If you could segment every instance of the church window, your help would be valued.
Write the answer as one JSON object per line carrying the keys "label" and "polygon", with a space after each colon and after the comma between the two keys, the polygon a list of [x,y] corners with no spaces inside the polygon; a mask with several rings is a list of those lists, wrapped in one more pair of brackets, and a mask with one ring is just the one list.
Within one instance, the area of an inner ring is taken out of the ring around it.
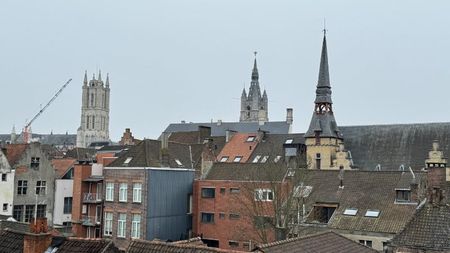
{"label": "church window", "polygon": [[90,125],[90,116],[86,116],[86,129],[89,129]]}
{"label": "church window", "polygon": [[94,105],[94,95],[92,92],[90,98],[90,104],[92,108]]}
{"label": "church window", "polygon": [[95,129],[95,116],[92,116],[92,129]]}
{"label": "church window", "polygon": [[247,110],[250,111],[251,109],[251,107],[249,106],[247,106]]}

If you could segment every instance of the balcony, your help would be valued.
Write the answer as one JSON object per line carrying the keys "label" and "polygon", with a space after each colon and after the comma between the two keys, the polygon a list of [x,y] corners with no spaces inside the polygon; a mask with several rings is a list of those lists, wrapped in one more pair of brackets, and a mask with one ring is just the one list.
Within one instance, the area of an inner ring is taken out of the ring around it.
{"label": "balcony", "polygon": [[83,203],[98,203],[102,202],[102,194],[92,193],[84,193],[83,198]]}
{"label": "balcony", "polygon": [[97,226],[101,224],[101,218],[97,216],[91,216],[83,215],[81,221],[83,226]]}

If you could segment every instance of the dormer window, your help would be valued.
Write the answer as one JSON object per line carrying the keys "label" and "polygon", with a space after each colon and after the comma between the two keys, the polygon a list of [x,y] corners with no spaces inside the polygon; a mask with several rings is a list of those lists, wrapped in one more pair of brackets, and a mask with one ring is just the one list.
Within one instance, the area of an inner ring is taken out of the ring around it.
{"label": "dormer window", "polygon": [[411,194],[410,190],[406,189],[396,189],[396,202],[410,202],[411,198]]}
{"label": "dormer window", "polygon": [[253,136],[249,136],[246,141],[247,142],[251,142],[255,141],[255,138],[257,137]]}
{"label": "dormer window", "polygon": [[222,159],[221,157],[220,162],[227,162],[227,161],[229,157],[227,156],[222,156]]}

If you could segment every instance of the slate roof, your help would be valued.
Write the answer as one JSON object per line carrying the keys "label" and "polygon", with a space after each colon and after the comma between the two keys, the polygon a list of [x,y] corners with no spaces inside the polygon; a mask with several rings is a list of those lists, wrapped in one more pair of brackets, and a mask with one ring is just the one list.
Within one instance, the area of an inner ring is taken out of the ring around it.
{"label": "slate roof", "polygon": [[10,229],[11,230],[18,232],[30,232],[30,227],[29,223],[18,222],[14,221],[9,221],[5,219],[2,218],[2,220],[0,220],[0,230]]}
{"label": "slate roof", "polygon": [[[285,158],[285,147],[304,145],[305,142],[303,134],[267,134],[258,144],[254,150],[248,161],[250,164],[254,160],[257,155],[262,156],[260,157],[266,156],[270,156],[266,163],[273,163],[276,156],[282,156],[279,162],[283,162]],[[289,139],[293,140],[292,144],[284,144]],[[306,154],[305,157],[306,160]]]}
{"label": "slate roof", "polygon": [[215,163],[209,171],[204,180],[224,180],[247,181],[281,181],[286,174],[287,168],[284,164],[280,163],[274,164],[263,164],[245,163],[241,164],[231,163]]}
{"label": "slate roof", "polygon": [[432,144],[434,140],[438,140],[440,144],[440,148],[446,155],[450,155],[450,123],[427,123],[423,124],[409,124],[387,125],[353,126],[347,126],[339,127],[344,138],[345,148],[351,151],[354,164],[363,169],[373,170],[379,163],[383,170],[398,170],[399,166],[403,163],[407,169],[409,165],[415,170],[421,170],[425,165],[425,160],[428,156],[428,152],[432,149]]}
{"label": "slate roof", "polygon": [[[396,194],[395,189],[404,176],[411,172],[385,171],[345,171],[343,177],[343,189],[339,188],[340,181],[339,176],[339,171],[311,170],[304,170],[304,177],[305,185],[312,186],[312,191],[306,199],[307,210],[311,211],[316,203],[336,203],[338,206],[328,223],[329,228],[342,230],[371,232],[390,233],[395,234],[400,232],[414,215],[416,204],[396,204],[395,201]],[[381,211],[378,218],[364,217],[368,209]],[[357,214],[352,216],[342,214],[346,208],[354,208],[358,209]],[[415,173],[417,183],[421,183],[422,173]]]}
{"label": "slate roof", "polygon": [[216,248],[209,247],[198,245],[194,245],[187,243],[172,243],[157,241],[149,241],[133,239],[127,250],[127,253],[205,253],[228,252],[238,252],[240,251],[235,251]]}
{"label": "slate roof", "polygon": [[197,131],[199,126],[211,127],[211,136],[225,136],[227,130],[245,133],[253,133],[259,130],[267,131],[273,134],[285,134],[289,133],[290,125],[285,121],[272,121],[270,122],[266,122],[261,125],[257,122],[236,122],[196,123],[173,123],[168,126],[164,131],[165,133],[184,132],[190,132]]}
{"label": "slate roof", "polygon": [[22,233],[7,229],[0,231],[0,252],[3,253],[22,253],[23,251],[23,246],[24,234]]}
{"label": "slate roof", "polygon": [[411,220],[401,232],[393,238],[391,245],[397,247],[420,249],[426,251],[435,251],[450,250],[450,206],[446,205],[438,205],[426,204],[420,208]]}
{"label": "slate roof", "polygon": [[57,251],[55,252],[62,253],[119,253],[119,251],[112,241],[103,239],[95,239],[73,238],[66,238],[61,245],[57,246]]}
{"label": "slate roof", "polygon": [[[68,145],[66,146],[75,145],[76,143],[76,134],[36,134],[32,133],[32,139],[37,139],[40,143],[44,144],[55,145]],[[4,142],[9,141],[10,141],[11,137],[11,134],[0,134],[0,141]],[[17,133],[17,137],[16,142],[21,142],[22,138],[20,133]]]}
{"label": "slate roof", "polygon": [[254,251],[268,253],[292,253],[296,252],[309,253],[327,253],[331,252],[338,253],[373,253],[377,252],[376,250],[369,248],[351,240],[333,232],[326,232],[306,236],[304,237],[294,238],[262,245],[258,246]]}
{"label": "slate roof", "polygon": [[73,158],[77,160],[93,160],[95,157],[97,150],[92,148],[82,148],[76,147],[72,149],[67,151],[64,157],[67,158]]}

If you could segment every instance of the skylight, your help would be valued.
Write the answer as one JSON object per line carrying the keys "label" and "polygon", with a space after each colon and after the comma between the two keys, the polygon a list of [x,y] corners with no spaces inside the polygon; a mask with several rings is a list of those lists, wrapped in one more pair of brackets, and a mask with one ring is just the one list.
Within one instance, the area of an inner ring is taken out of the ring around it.
{"label": "skylight", "polygon": [[128,164],[133,158],[134,157],[128,157],[124,162],[124,164]]}
{"label": "skylight", "polygon": [[357,213],[358,209],[354,208],[346,208],[344,212],[342,213],[345,215],[351,216],[355,216]]}
{"label": "skylight", "polygon": [[261,157],[261,155],[257,155],[257,157],[256,155],[252,162],[253,163],[258,163],[258,162]]}
{"label": "skylight", "polygon": [[279,155],[274,158],[274,163],[277,163],[281,158],[281,156]]}
{"label": "skylight", "polygon": [[226,162],[227,161],[229,157],[227,156],[223,156],[220,161],[221,162]]}
{"label": "skylight", "polygon": [[270,156],[264,156],[261,160],[260,162],[262,163],[266,163],[269,157]]}
{"label": "skylight", "polygon": [[241,161],[242,157],[243,156],[236,156],[233,161],[234,162],[238,163],[239,162]]}
{"label": "skylight", "polygon": [[379,217],[380,211],[378,210],[370,210],[370,209],[366,211],[365,216],[366,217],[375,217],[373,218]]}
{"label": "skylight", "polygon": [[178,166],[183,166],[183,165],[180,161],[179,159],[175,159],[175,163],[176,162]]}
{"label": "skylight", "polygon": [[285,142],[285,144],[292,144],[293,143],[293,139],[286,139]]}
{"label": "skylight", "polygon": [[257,137],[253,136],[249,136],[246,141],[248,142],[252,142],[256,140],[254,139]]}

